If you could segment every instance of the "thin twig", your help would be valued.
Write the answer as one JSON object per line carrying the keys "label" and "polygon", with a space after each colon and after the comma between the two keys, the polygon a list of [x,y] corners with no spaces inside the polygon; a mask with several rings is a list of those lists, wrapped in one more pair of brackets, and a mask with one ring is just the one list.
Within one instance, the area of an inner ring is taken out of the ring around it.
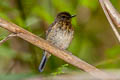
{"label": "thin twig", "polygon": [[[116,27],[115,28],[115,24],[118,28],[119,26],[120,17],[118,16],[119,14],[118,13],[112,5],[109,0],[99,0],[99,1],[104,12],[111,26],[111,27],[113,30],[119,42],[120,42],[120,35]],[[113,21],[114,21],[114,22],[113,23]]]}
{"label": "thin twig", "polygon": [[0,45],[5,42],[12,37],[15,37],[17,35],[13,33],[12,33],[7,36],[7,37],[0,41]]}
{"label": "thin twig", "polygon": [[71,53],[65,50],[62,50],[53,45],[47,41],[35,35],[28,31],[27,31],[20,27],[12,23],[6,21],[0,18],[0,26],[5,29],[6,29],[11,32],[14,33],[16,33],[18,37],[19,37],[31,43],[36,46],[45,50],[49,52],[55,56],[69,63],[69,64],[73,64],[71,65],[75,66],[80,69],[85,70],[83,71],[87,72],[93,76],[100,79],[106,79],[104,80],[108,79],[112,79],[114,78],[110,75],[109,75],[93,66],[78,58]]}

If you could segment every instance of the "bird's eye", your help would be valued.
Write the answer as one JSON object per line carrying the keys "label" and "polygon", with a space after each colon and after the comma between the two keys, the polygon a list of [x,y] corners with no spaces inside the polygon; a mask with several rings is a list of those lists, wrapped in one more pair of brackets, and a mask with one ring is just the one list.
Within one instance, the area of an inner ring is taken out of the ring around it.
{"label": "bird's eye", "polygon": [[62,16],[62,18],[65,18],[65,16]]}

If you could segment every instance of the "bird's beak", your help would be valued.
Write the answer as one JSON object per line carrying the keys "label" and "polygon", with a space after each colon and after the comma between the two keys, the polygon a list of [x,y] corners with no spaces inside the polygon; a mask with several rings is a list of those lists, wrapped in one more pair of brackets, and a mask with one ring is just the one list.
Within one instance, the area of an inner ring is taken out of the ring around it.
{"label": "bird's beak", "polygon": [[76,17],[76,15],[72,15],[71,18]]}

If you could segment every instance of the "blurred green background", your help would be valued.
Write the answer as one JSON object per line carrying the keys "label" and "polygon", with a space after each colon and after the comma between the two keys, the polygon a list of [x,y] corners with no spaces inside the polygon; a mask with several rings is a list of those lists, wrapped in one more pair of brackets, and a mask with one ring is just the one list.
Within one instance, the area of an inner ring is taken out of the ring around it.
{"label": "blurred green background", "polygon": [[[81,59],[95,66],[100,69],[119,69],[120,67],[120,47],[118,41],[115,36],[103,12],[98,1],[99,0],[0,0],[0,18],[10,21],[35,34],[43,38],[45,38],[45,31],[54,20],[57,13],[64,11],[70,12],[71,14],[75,14],[78,16],[72,20],[73,27],[75,31],[74,38],[68,50]],[[0,80],[20,80],[26,78],[28,78],[39,75],[57,75],[65,73],[74,72],[72,71],[80,72],[80,70],[68,64],[54,56],[52,56],[49,60],[43,73],[39,73],[38,71],[38,67],[41,60],[43,50],[19,38],[12,38],[0,46]],[[0,40],[1,40],[10,33],[8,31],[1,28],[0,29]],[[111,1],[117,10],[120,11],[120,0],[111,0]]]}

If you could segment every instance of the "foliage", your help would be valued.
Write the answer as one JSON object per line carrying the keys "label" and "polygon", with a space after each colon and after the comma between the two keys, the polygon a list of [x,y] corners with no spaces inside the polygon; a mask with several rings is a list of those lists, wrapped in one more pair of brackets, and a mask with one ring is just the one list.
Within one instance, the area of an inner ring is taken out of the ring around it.
{"label": "foliage", "polygon": [[63,70],[64,69],[69,65],[67,64],[65,64],[63,65],[57,69],[57,72],[53,72],[52,75],[54,76],[59,75],[64,73]]}

